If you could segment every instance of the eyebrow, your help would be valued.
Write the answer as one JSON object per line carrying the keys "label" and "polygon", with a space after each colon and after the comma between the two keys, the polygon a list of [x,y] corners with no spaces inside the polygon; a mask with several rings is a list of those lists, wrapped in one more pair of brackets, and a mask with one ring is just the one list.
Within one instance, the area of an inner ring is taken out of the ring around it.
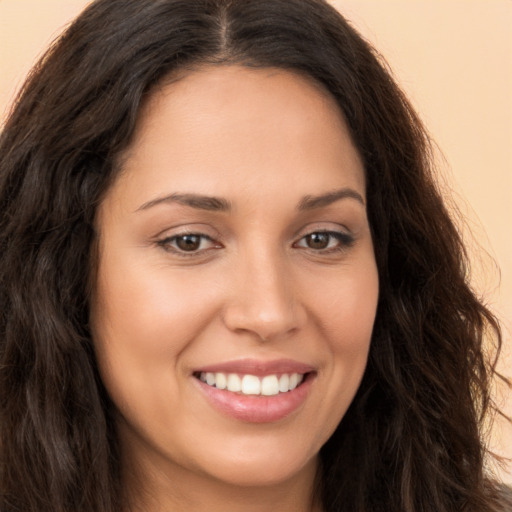
{"label": "eyebrow", "polygon": [[146,210],[160,204],[169,204],[176,203],[198,209],[212,211],[225,212],[231,210],[231,203],[225,199],[221,198],[189,193],[174,193],[169,195],[155,199],[145,203],[135,211],[139,211]]}
{"label": "eyebrow", "polygon": [[[231,203],[227,200],[223,198],[190,193],[174,193],[147,202],[140,206],[136,211],[144,211],[161,204],[170,204],[175,203],[201,210],[221,212],[229,212],[232,208]],[[359,202],[364,206],[365,202],[361,194],[350,188],[343,188],[315,196],[308,195],[303,197],[298,204],[297,209],[303,211],[325,207],[337,201],[348,198],[353,199]]]}
{"label": "eyebrow", "polygon": [[310,210],[318,208],[326,207],[339,200],[348,198],[353,199],[365,206],[365,201],[362,195],[355,190],[350,188],[343,188],[315,196],[307,195],[299,202],[298,209],[300,211]]}

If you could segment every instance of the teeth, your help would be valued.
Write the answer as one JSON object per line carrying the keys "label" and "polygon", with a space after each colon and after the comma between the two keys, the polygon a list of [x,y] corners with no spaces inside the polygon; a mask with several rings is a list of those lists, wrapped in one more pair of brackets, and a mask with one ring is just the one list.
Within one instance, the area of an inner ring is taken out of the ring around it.
{"label": "teeth", "polygon": [[267,396],[271,396],[279,394],[279,382],[277,376],[273,375],[269,375],[271,376],[266,376],[262,379],[261,384],[261,394]]}
{"label": "teeth", "polygon": [[240,377],[238,375],[234,374],[229,374],[227,378],[227,389],[232,392],[239,392],[242,390],[241,381]]}
{"label": "teeth", "polygon": [[285,374],[284,374],[280,377],[279,382],[279,391],[281,392],[285,392],[289,390],[289,382],[290,380],[289,375]]}
{"label": "teeth", "polygon": [[249,395],[259,395],[261,392],[261,382],[259,378],[255,376],[251,375],[245,375],[242,379],[242,394]]}
{"label": "teeth", "polygon": [[217,388],[221,389],[225,389],[227,386],[227,379],[224,373],[216,373],[215,376],[215,384]]}
{"label": "teeth", "polygon": [[240,376],[237,374],[227,374],[220,372],[215,373],[209,372],[202,372],[199,377],[201,381],[211,386],[215,386],[219,389],[225,389],[231,392],[240,393],[246,395],[255,395],[272,396],[290,391],[294,389],[303,381],[304,375],[296,373],[277,375],[268,375],[261,378],[249,374]]}

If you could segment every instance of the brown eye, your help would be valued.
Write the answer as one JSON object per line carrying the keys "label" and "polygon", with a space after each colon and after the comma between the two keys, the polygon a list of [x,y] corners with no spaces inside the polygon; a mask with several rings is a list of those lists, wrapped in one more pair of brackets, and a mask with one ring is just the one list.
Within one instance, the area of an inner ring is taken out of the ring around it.
{"label": "brown eye", "polygon": [[172,236],[158,241],[158,245],[166,250],[166,251],[174,253],[178,255],[190,255],[199,254],[206,250],[213,248],[219,248],[220,246],[207,235],[201,234],[186,233],[184,234]]}
{"label": "brown eye", "polygon": [[201,246],[202,236],[198,235],[187,234],[185,235],[179,236],[175,238],[175,243],[177,248],[183,251],[190,252],[198,250]]}
{"label": "brown eye", "polygon": [[310,234],[305,237],[305,241],[307,246],[312,249],[319,250],[325,249],[328,247],[332,237],[329,233],[321,232],[317,232],[319,233],[314,233]]}
{"label": "brown eye", "polygon": [[354,241],[354,237],[350,234],[336,231],[316,231],[308,234],[301,238],[294,246],[300,248],[310,249],[310,250],[328,253],[339,250],[345,249],[353,245]]}

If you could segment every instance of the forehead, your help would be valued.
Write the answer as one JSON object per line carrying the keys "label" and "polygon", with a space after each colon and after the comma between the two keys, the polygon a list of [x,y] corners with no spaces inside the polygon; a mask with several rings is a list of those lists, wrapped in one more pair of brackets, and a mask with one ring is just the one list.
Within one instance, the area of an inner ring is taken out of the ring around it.
{"label": "forehead", "polygon": [[175,97],[173,108],[182,113],[188,109],[203,108],[205,114],[211,109],[216,109],[216,115],[221,111],[217,109],[229,106],[243,114],[243,119],[263,107],[280,106],[281,113],[291,104],[301,101],[305,110],[310,108],[321,115],[327,112],[332,114],[331,120],[337,125],[340,117],[344,118],[341,110],[328,90],[321,84],[308,75],[296,71],[270,67],[266,68],[250,67],[239,65],[202,65],[170,75],[156,86],[141,109],[138,126],[140,128],[160,109],[162,102],[168,100],[169,96]]}
{"label": "forehead", "polygon": [[305,188],[329,189],[340,186],[339,179],[348,180],[364,194],[364,173],[358,153],[353,144],[342,113],[332,96],[319,84],[307,77],[285,70],[269,68],[257,69],[238,66],[217,66],[200,68],[162,83],[151,95],[141,111],[133,140],[122,160],[123,178],[133,182],[134,188],[149,195],[156,194],[159,189],[172,187],[199,188],[201,193],[219,195],[228,184],[238,183],[244,190],[259,191],[271,181],[277,186],[290,188],[299,183]]}

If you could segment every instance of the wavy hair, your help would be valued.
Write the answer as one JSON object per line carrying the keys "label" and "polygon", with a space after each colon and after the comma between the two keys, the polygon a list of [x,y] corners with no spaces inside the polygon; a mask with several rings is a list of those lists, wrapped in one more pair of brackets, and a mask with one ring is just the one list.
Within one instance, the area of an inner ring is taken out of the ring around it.
{"label": "wavy hair", "polygon": [[425,129],[375,50],[324,0],[96,0],[77,18],[35,67],[17,99],[0,137],[0,505],[1,512],[119,512],[122,508],[119,455],[111,403],[98,375],[88,322],[90,290],[95,268],[95,211],[119,170],[119,156],[130,143],[142,104],[157,84],[176,73],[201,64],[283,68],[309,76],[324,86],[340,106],[366,170],[368,210],[380,280],[380,297],[368,364],[360,389],[340,425],[321,451],[320,491],[326,512],[489,512],[499,510],[495,489],[484,471],[485,449],[481,435],[485,414],[493,407],[489,392],[495,364],[484,356],[484,334],[501,347],[500,325],[470,290],[464,246],[433,179],[430,142]]}

